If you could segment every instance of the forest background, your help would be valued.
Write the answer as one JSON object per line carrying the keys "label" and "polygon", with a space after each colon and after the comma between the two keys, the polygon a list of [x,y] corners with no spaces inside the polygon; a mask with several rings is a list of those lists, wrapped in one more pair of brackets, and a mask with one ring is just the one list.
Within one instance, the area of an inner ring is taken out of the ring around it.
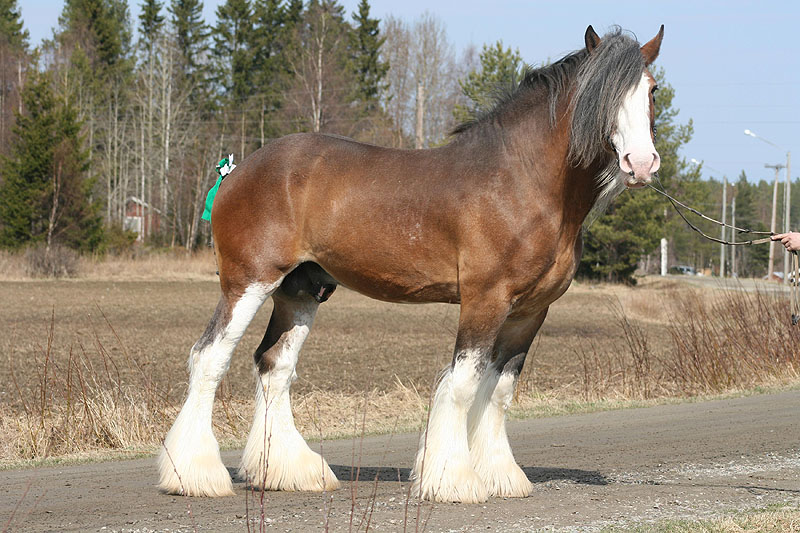
{"label": "forest background", "polygon": [[[16,0],[0,1],[0,247],[41,262],[41,258],[75,252],[101,257],[107,254],[139,254],[177,248],[192,250],[209,245],[210,227],[201,218],[206,193],[216,178],[214,163],[231,152],[239,161],[276,137],[300,131],[334,133],[377,144],[399,148],[431,147],[446,143],[453,127],[489,106],[496,88],[516,84],[528,66],[515,48],[498,41],[457,51],[448,39],[445,22],[428,13],[414,20],[372,17],[368,0],[362,0],[352,14],[332,0],[228,0],[218,7],[214,21],[203,20],[201,0],[142,0],[136,21],[126,0],[66,0],[52,38],[31,44]],[[720,248],[692,233],[662,198],[649,191],[625,192],[604,215],[587,226],[580,275],[614,281],[632,281],[634,273],[655,273],[660,238],[668,238],[670,265],[688,265],[713,274],[719,270]],[[693,136],[693,122],[678,123],[668,71],[654,68],[661,88],[656,98],[657,147],[662,157],[661,181],[668,190],[691,205],[719,218],[722,212],[723,182],[701,179],[701,166],[680,156],[680,148]],[[769,228],[773,199],[773,182],[751,183],[743,171],[725,192],[728,217],[735,201],[736,226],[759,230]],[[727,270],[743,277],[761,277],[767,272],[767,251],[765,247],[739,247],[726,253]],[[800,216],[800,184],[795,179],[791,201],[793,220]],[[704,221],[696,224],[714,236],[719,232]],[[781,186],[777,205],[784,206]],[[780,208],[777,228],[784,227]]]}

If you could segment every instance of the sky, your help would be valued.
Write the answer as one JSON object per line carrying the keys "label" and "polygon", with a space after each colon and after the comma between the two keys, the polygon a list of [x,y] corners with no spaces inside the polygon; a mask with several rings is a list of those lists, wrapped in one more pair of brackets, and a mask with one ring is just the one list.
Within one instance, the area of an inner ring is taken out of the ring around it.
{"label": "sky", "polygon": [[[764,164],[786,164],[787,150],[793,153],[792,178],[800,177],[800,56],[798,52],[797,28],[800,23],[800,1],[748,1],[664,0],[657,2],[618,0],[614,2],[496,0],[492,2],[465,0],[370,0],[373,17],[382,18],[389,14],[412,22],[427,10],[442,19],[458,57],[464,48],[502,40],[505,45],[518,49],[529,65],[557,59],[583,45],[583,34],[590,23],[601,36],[615,24],[632,31],[643,44],[656,34],[660,24],[665,24],[665,35],[657,65],[665,70],[667,81],[677,92],[672,105],[680,110],[677,122],[694,121],[694,138],[681,149],[685,159],[703,161],[703,177],[737,179],[743,169],[751,181],[774,179],[774,170],[765,168]],[[57,0],[21,0],[19,4],[33,45],[51,36],[64,2]],[[213,22],[215,10],[222,0],[205,0],[204,13],[207,22]],[[139,0],[129,0],[133,20],[138,23]],[[340,0],[349,14],[355,10],[359,0]],[[759,138],[744,135],[745,128],[755,133]]]}

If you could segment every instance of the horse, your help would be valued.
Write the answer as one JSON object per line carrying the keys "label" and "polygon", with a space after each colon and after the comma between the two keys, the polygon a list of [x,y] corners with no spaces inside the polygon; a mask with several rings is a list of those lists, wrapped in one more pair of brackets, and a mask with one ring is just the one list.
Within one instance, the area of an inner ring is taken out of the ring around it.
{"label": "horse", "polygon": [[582,249],[581,227],[592,210],[601,209],[624,189],[644,187],[659,168],[660,158],[654,146],[654,79],[648,68],[659,54],[664,27],[644,46],[617,27],[601,38],[590,25],[584,35],[585,47],[549,65],[525,71],[520,83],[481,116],[456,128],[447,144],[433,149],[405,150],[375,146],[332,135],[301,132],[274,140],[246,158],[223,182],[214,201],[211,220],[222,296],[206,329],[189,353],[190,379],[185,403],[164,440],[159,462],[160,488],[167,493],[195,496],[231,496],[233,482],[221,459],[211,423],[214,396],[240,338],[262,304],[271,296],[275,305],[265,333],[254,354],[256,374],[255,414],[238,472],[256,490],[331,491],[340,485],[325,459],[311,450],[295,426],[290,404],[290,386],[296,378],[295,365],[318,308],[340,284],[374,299],[404,303],[447,302],[461,305],[453,359],[439,376],[411,475],[413,498],[447,502],[484,502],[490,497],[526,497],[534,488],[514,459],[506,434],[505,417],[528,350],[552,303],[566,291],[576,272]]}

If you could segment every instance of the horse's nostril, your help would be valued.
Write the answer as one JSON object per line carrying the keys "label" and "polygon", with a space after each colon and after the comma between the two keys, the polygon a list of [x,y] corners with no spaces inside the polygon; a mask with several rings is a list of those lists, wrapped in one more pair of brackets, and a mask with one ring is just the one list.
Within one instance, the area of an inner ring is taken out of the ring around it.
{"label": "horse's nostril", "polygon": [[633,166],[630,160],[630,153],[627,153],[622,157],[620,166],[623,171],[627,173],[633,173]]}
{"label": "horse's nostril", "polygon": [[657,172],[660,167],[660,158],[659,153],[655,152],[651,155],[653,155],[653,161],[650,172],[653,173]]}

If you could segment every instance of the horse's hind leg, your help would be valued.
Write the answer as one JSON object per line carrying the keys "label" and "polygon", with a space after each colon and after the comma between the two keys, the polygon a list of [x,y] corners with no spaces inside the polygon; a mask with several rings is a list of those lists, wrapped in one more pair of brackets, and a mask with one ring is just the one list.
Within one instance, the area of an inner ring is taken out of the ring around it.
{"label": "horse's hind leg", "polygon": [[508,320],[502,327],[495,345],[495,359],[487,368],[482,377],[475,400],[471,406],[468,418],[469,443],[472,466],[485,483],[490,496],[507,497],[526,497],[532,492],[532,484],[515,460],[506,433],[506,412],[512,401],[516,385],[528,350],[547,313],[546,309],[537,316],[524,319]]}
{"label": "horse's hind leg", "polygon": [[212,430],[212,409],[216,389],[228,367],[232,353],[248,325],[262,304],[278,285],[281,279],[276,279],[272,284],[254,283],[241,290],[235,290],[229,285],[223,285],[223,293],[215,312],[204,334],[192,347],[189,360],[190,376],[189,387],[186,400],[178,416],[166,437],[159,460],[160,488],[168,493],[195,496],[224,496],[233,494],[231,478],[220,457],[218,444]]}
{"label": "horse's hind leg", "polygon": [[253,486],[269,490],[304,491],[319,491],[336,489],[340,484],[325,460],[318,454],[311,450],[295,426],[290,404],[290,386],[296,377],[295,368],[300,351],[312,325],[319,303],[309,292],[319,295],[319,288],[297,292],[294,273],[287,276],[287,282],[273,295],[274,309],[264,338],[254,355],[258,377],[256,387],[256,406],[253,423],[239,469],[239,475]]}

